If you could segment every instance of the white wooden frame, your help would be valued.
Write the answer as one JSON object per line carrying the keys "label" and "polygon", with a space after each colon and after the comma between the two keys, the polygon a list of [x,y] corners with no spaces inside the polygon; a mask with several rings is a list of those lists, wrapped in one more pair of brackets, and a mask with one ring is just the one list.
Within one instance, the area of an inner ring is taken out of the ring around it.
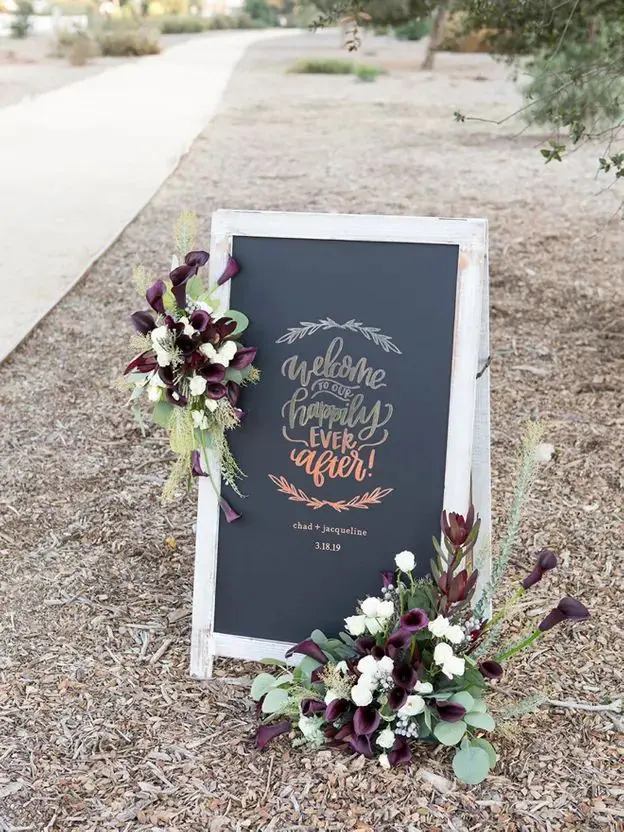
{"label": "white wooden frame", "polygon": [[[488,545],[491,533],[490,494],[489,371],[476,378],[489,357],[489,330],[487,248],[487,221],[482,219],[457,219],[393,216],[223,211],[213,214],[211,235],[209,280],[212,286],[224,270],[234,237],[244,236],[301,239],[428,243],[459,245],[459,255],[444,494],[444,509],[465,513],[471,497],[482,520],[481,546],[474,559],[482,571],[480,585],[486,581],[490,570]],[[201,478],[199,486],[191,650],[191,675],[200,678],[210,678],[215,655],[255,661],[265,657],[283,658],[290,644],[214,632],[219,520],[218,500],[209,482]],[[218,290],[222,309],[227,309],[231,284],[227,283]],[[209,463],[218,488],[221,474],[214,458]]]}

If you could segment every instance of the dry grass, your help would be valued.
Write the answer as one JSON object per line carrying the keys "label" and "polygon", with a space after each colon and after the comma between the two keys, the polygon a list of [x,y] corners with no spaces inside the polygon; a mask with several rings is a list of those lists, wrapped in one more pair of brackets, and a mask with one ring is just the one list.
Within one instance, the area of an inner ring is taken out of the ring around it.
{"label": "dry grass", "polygon": [[[519,144],[492,126],[454,126],[451,112],[457,107],[500,118],[517,100],[501,69],[483,56],[443,55],[435,74],[393,73],[373,85],[285,74],[285,67],[308,54],[337,56],[334,34],[256,45],[246,57],[230,85],[223,111],[171,179],[121,239],[0,370],[0,460],[3,488],[0,498],[0,829],[94,832],[211,832],[304,830],[308,832],[505,832],[622,830],[622,721],[602,713],[539,710],[498,741],[503,757],[493,777],[475,789],[452,785],[447,751],[419,758],[410,772],[384,773],[360,759],[291,750],[283,738],[262,756],[252,749],[253,714],[243,688],[188,679],[194,507],[191,500],[163,510],[157,501],[166,472],[162,430],[142,441],[111,382],[124,362],[128,314],[135,309],[130,270],[139,261],[162,273],[170,259],[170,231],[181,207],[199,211],[206,241],[211,210],[219,207],[489,216],[492,224],[493,432],[495,518],[499,521],[512,489],[513,454],[527,416],[540,414],[558,451],[539,481],[513,566],[525,570],[535,549],[547,543],[561,553],[561,568],[527,599],[526,613],[536,620],[559,595],[575,594],[592,608],[593,620],[546,643],[508,673],[497,698],[500,705],[538,690],[553,698],[597,702],[622,694],[622,454],[624,443],[621,385],[624,351],[621,227],[609,220],[613,207],[608,194],[596,200],[591,151],[578,153],[565,167],[541,166],[529,132]],[[422,45],[380,43],[378,57],[418,61]],[[244,666],[220,661],[217,672],[229,676],[250,673]]]}

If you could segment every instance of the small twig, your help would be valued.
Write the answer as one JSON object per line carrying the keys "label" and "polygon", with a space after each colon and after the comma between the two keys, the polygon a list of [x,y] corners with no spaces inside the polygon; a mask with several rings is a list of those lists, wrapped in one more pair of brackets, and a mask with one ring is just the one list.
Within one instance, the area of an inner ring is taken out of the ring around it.
{"label": "small twig", "polygon": [[622,713],[622,699],[617,699],[607,704],[594,705],[589,703],[579,703],[571,701],[565,701],[546,699],[543,704],[555,707],[581,710],[593,712],[601,712]]}
{"label": "small twig", "polygon": [[235,686],[246,687],[251,687],[252,679],[249,677],[222,677],[214,676],[208,681],[213,682],[218,682]]}
{"label": "small twig", "polygon": [[266,800],[270,789],[272,773],[274,761],[274,754],[272,754],[270,760],[269,764],[269,768],[266,787],[263,795],[262,802]]}
{"label": "small twig", "polygon": [[475,379],[479,379],[486,371],[489,367],[491,363],[492,359],[492,358],[491,354],[486,360],[482,367],[478,372]]}
{"label": "small twig", "polygon": [[174,640],[173,638],[169,638],[164,640],[160,647],[152,656],[149,661],[150,664],[155,664],[167,651],[170,647]]}

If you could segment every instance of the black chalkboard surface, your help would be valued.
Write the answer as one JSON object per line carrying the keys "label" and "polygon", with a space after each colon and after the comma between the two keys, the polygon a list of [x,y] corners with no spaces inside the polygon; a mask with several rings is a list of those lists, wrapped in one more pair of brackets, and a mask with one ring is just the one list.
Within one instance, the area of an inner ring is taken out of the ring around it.
{"label": "black chalkboard surface", "polygon": [[432,534],[438,533],[444,486],[459,246],[446,243],[303,239],[239,236],[233,231],[232,252],[242,269],[231,283],[231,307],[244,311],[251,321],[245,341],[258,347],[256,363],[263,374],[259,385],[245,390],[239,405],[246,411],[244,426],[231,434],[232,449],[247,476],[242,485],[246,500],[231,499],[244,515],[237,523],[219,525],[214,632],[282,642],[299,641],[317,627],[331,634],[342,630],[344,617],[353,613],[358,599],[379,592],[379,570],[393,568],[393,556],[405,548],[415,552],[422,576],[428,571]]}

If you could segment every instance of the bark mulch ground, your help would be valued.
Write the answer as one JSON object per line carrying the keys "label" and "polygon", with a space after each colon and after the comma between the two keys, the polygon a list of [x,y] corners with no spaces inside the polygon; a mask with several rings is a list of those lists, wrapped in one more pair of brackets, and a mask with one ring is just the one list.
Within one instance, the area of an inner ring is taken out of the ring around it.
{"label": "bark mulch ground", "polygon": [[[494,699],[498,710],[530,694],[597,704],[623,696],[622,649],[622,371],[624,364],[622,237],[613,193],[601,194],[593,178],[598,147],[579,152],[566,165],[543,167],[536,149],[541,135],[515,124],[454,124],[453,109],[498,120],[518,106],[518,97],[503,68],[484,56],[443,55],[434,73],[419,73],[422,46],[369,39],[358,59],[387,67],[389,74],[368,85],[347,77],[298,76],[284,71],[295,58],[316,53],[340,57],[334,33],[259,44],[249,51],[231,83],[220,114],[150,205],[82,282],[0,369],[0,463],[3,487],[0,496],[0,830],[227,832],[238,830],[392,832],[492,830],[623,830],[622,715],[545,707],[503,726],[496,742],[503,756],[492,777],[476,789],[454,785],[447,751],[417,757],[411,770],[386,773],[372,764],[327,751],[293,751],[283,737],[262,755],[251,748],[255,717],[244,687],[192,681],[188,673],[195,503],[187,498],[164,510],[158,499],[166,471],[166,439],[158,428],[142,440],[112,383],[125,361],[129,313],[137,307],[129,276],[138,261],[163,272],[169,263],[170,231],[181,208],[198,210],[205,242],[215,207],[487,216],[491,223],[493,358],[493,482],[495,519],[500,529],[513,485],[514,458],[526,418],[541,416],[557,454],[544,468],[530,504],[511,572],[520,575],[530,566],[535,549],[547,544],[561,554],[560,568],[529,595],[523,612],[536,621],[564,594],[576,595],[592,609],[593,618],[573,630],[562,627],[509,670]],[[245,676],[250,668],[219,661],[218,674]]]}

